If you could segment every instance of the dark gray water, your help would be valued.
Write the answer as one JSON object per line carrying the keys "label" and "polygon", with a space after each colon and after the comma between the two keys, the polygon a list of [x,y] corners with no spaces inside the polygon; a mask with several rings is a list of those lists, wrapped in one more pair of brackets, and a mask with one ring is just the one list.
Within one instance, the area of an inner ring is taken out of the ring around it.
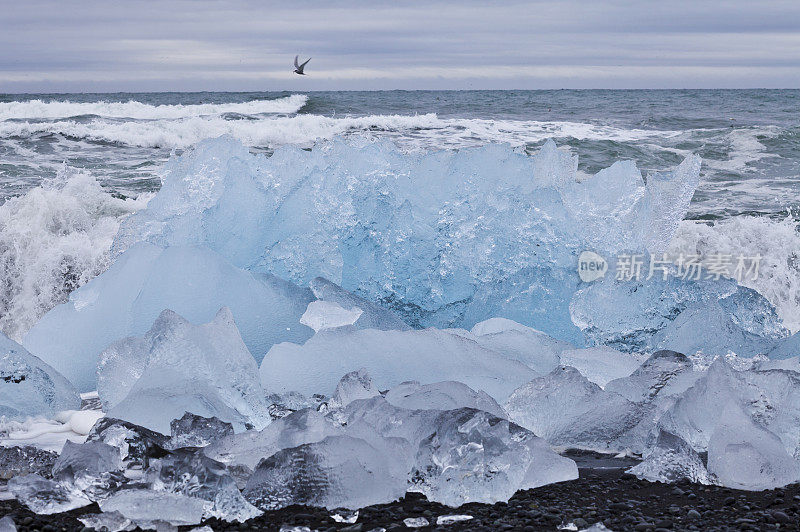
{"label": "dark gray water", "polygon": [[174,149],[179,151],[203,139],[230,133],[257,151],[267,152],[286,143],[312,146],[316,140],[340,135],[389,138],[405,149],[451,149],[501,142],[534,152],[548,137],[578,153],[582,171],[593,173],[621,159],[633,159],[645,173],[675,166],[689,153],[697,153],[704,159],[703,182],[697,193],[689,217],[703,219],[717,219],[746,214],[783,218],[790,209],[797,216],[800,193],[800,90],[559,90],[555,91],[425,91],[274,93],[154,93],[146,94],[0,95],[0,200],[23,193],[64,168],[90,172],[105,188],[128,196],[159,187],[158,169]]}

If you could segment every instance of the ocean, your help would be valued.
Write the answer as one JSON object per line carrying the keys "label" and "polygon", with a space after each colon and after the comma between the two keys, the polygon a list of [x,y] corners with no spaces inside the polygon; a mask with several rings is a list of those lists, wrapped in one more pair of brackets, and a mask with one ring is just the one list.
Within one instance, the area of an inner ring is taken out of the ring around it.
{"label": "ocean", "polygon": [[295,145],[310,149],[319,141],[335,138],[388,139],[405,151],[456,150],[501,142],[529,155],[537,152],[548,138],[579,156],[579,171],[590,175],[621,160],[633,160],[644,174],[671,169],[692,153],[702,157],[701,183],[672,245],[672,251],[707,248],[765,256],[763,276],[750,284],[773,304],[789,329],[800,329],[800,106],[800,90],[558,90],[550,91],[446,91],[199,93],[33,94],[0,95],[0,328],[18,340],[43,313],[109,266],[109,251],[121,219],[142,208],[161,185],[161,168],[168,159],[204,139],[230,134],[255,152],[269,156],[280,146]]}

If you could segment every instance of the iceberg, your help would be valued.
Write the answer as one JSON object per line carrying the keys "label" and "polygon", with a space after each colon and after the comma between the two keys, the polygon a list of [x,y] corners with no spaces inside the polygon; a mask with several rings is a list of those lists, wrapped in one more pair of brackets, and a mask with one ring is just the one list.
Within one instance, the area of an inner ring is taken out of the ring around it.
{"label": "iceberg", "polygon": [[[397,313],[404,323],[417,327],[470,327],[488,318],[502,316],[581,347],[587,334],[598,339],[596,320],[611,307],[630,315],[632,308],[602,306],[596,313],[584,308],[585,320],[574,323],[569,301],[585,286],[575,273],[576,259],[586,249],[608,257],[624,252],[664,252],[686,211],[699,180],[700,158],[690,155],[673,171],[643,176],[632,162],[619,162],[587,179],[578,179],[576,158],[548,141],[534,157],[497,145],[456,151],[405,153],[389,142],[325,141],[308,151],[286,145],[267,157],[250,154],[245,146],[229,136],[202,142],[167,163],[163,187],[147,206],[124,221],[112,247],[117,255],[145,241],[160,247],[205,246],[222,256],[232,265],[248,271],[273,274],[303,287],[321,276],[349,292]],[[655,310],[667,320],[654,329],[650,322],[629,332],[632,341],[651,336],[666,324],[674,308],[667,302]],[[612,334],[601,340],[615,341]]]}
{"label": "iceberg", "polygon": [[195,323],[209,322],[223,305],[229,307],[242,333],[242,338],[253,356],[259,361],[274,343],[285,341],[303,342],[314,332],[298,322],[314,297],[310,290],[300,288],[272,276],[248,272],[232,266],[216,253],[201,247],[173,247],[165,249],[144,243],[134,247],[118,258],[108,270],[71,294],[69,301],[52,309],[25,336],[23,344],[67,377],[82,391],[96,390],[95,369],[101,352],[109,345],[130,336],[140,336],[147,332],[164,309],[171,309]]}
{"label": "iceberg", "polygon": [[10,419],[23,419],[27,417],[40,415],[50,417],[58,411],[79,409],[81,401],[77,391],[67,379],[50,366],[29,352],[22,346],[0,333],[0,415]]}
{"label": "iceberg", "polygon": [[240,336],[231,311],[223,306],[211,322],[203,325],[194,325],[170,310],[163,311],[145,336],[127,338],[113,344],[102,353],[98,370],[98,391],[104,408],[110,416],[132,422],[163,434],[169,432],[171,421],[180,418],[187,412],[205,417],[215,417],[240,429],[251,427],[261,428],[269,422],[268,406],[257,376],[257,365]]}
{"label": "iceberg", "polygon": [[386,389],[407,381],[415,380],[425,384],[447,380],[459,381],[476,390],[483,390],[498,401],[503,401],[513,389],[536,376],[533,370],[522,364],[481,346],[466,331],[433,329],[400,331],[394,330],[356,329],[350,326],[319,331],[303,345],[284,343],[274,346],[263,360],[260,368],[261,382],[266,391],[281,393],[296,391],[306,395],[319,394],[332,395],[341,375],[365,367],[379,389]]}

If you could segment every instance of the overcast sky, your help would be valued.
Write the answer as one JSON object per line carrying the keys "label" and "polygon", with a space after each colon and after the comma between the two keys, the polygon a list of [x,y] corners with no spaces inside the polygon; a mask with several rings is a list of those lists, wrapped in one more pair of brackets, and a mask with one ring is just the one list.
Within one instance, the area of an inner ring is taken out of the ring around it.
{"label": "overcast sky", "polygon": [[[617,1],[579,0],[515,3],[459,2],[294,2],[171,0],[0,0],[0,92],[392,89],[613,88],[800,87],[800,0],[660,1]],[[291,64],[295,54],[312,58],[305,77],[293,75]]]}

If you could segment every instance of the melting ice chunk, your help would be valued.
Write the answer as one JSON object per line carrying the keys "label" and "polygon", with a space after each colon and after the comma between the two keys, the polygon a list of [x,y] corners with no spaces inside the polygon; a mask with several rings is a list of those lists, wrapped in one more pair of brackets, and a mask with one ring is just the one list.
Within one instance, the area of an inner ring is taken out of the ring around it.
{"label": "melting ice chunk", "polygon": [[322,301],[319,300],[309,303],[307,310],[300,319],[300,323],[311,328],[317,333],[321,330],[345,326],[354,324],[364,312],[359,308],[346,309],[334,302]]}
{"label": "melting ice chunk", "polygon": [[214,417],[208,418],[186,412],[182,418],[173,420],[170,424],[171,436],[168,446],[172,449],[177,449],[183,447],[203,447],[230,435],[234,433],[233,426],[229,423],[220,420]]}
{"label": "melting ice chunk", "polygon": [[332,410],[342,408],[355,400],[362,399],[366,399],[380,395],[379,390],[375,387],[369,374],[365,368],[345,374],[338,383],[335,391],[331,398],[326,405],[326,410]]}
{"label": "melting ice chunk", "polygon": [[203,500],[187,496],[144,489],[127,489],[118,492],[99,503],[101,509],[104,513],[111,512],[117,512],[142,528],[151,528],[160,522],[178,526],[198,524],[202,520],[205,510],[209,503]]}
{"label": "melting ice chunk", "polygon": [[695,483],[706,484],[712,484],[711,478],[699,455],[690,445],[674,434],[660,430],[655,446],[647,451],[643,461],[626,472],[652,482],[662,482],[666,483],[675,482],[685,479]]}
{"label": "melting ice chunk", "polygon": [[329,436],[343,434],[342,428],[312,409],[303,409],[276,420],[260,431],[250,431],[229,436],[213,443],[204,449],[205,455],[230,465],[243,465],[252,470],[261,460],[283,449],[320,441]]}
{"label": "melting ice chunk", "polygon": [[662,350],[655,353],[629,376],[610,381],[605,387],[605,391],[612,391],[634,402],[651,401],[657,396],[662,397],[681,393],[693,385],[696,380],[701,377],[704,373],[693,371],[693,363],[683,354],[667,350]]}
{"label": "melting ice chunk", "polygon": [[520,426],[487,413],[467,408],[443,412],[437,419],[434,432],[420,443],[411,477],[411,490],[423,492],[429,500],[456,507],[468,502],[494,503],[508,500],[518,489],[530,489],[544,485],[579,478],[575,462],[552,451],[546,442]]}
{"label": "melting ice chunk", "polygon": [[362,439],[346,436],[331,436],[319,442],[302,445],[280,451],[259,463],[243,492],[244,496],[257,507],[267,510],[279,509],[294,504],[321,506],[331,509],[342,507],[352,509],[394,500],[402,496],[406,490],[406,479],[393,476],[387,463],[395,458],[380,452]]}
{"label": "melting ice chunk", "polygon": [[16,498],[34,512],[38,514],[51,514],[64,512],[88,505],[92,502],[78,490],[68,485],[48,479],[36,474],[11,478],[8,483],[8,489]]}
{"label": "melting ice chunk", "polygon": [[721,485],[732,488],[750,490],[765,490],[784,486],[800,480],[800,463],[789,455],[780,439],[774,434],[755,423],[738,405],[731,404],[722,412],[720,421],[709,439],[708,448],[708,470]]}
{"label": "melting ice chunk", "polygon": [[559,353],[575,347],[571,344],[557,340],[541,332],[508,319],[500,318],[492,318],[475,325],[471,331],[479,344],[502,354],[507,357],[521,362],[540,374],[547,374],[560,364]]}
{"label": "melting ice chunk", "polygon": [[247,426],[263,427],[269,420],[266,400],[257,379],[257,365],[244,344],[228,309],[223,307],[211,323],[200,325],[193,325],[174,312],[167,310],[162,313],[145,336],[141,338],[129,338],[113,344],[103,352],[98,369],[99,396],[110,416],[126,420],[162,433],[170,431],[170,422],[187,412],[206,417],[215,417],[232,424],[240,429]]}
{"label": "melting ice chunk", "polygon": [[81,402],[76,390],[69,381],[49,365],[30,353],[20,345],[0,333],[0,416],[17,419],[40,415],[51,416],[57,411],[79,409]]}
{"label": "melting ice chunk", "polygon": [[274,346],[262,362],[260,370],[262,383],[265,389],[278,392],[297,391],[307,395],[315,393],[332,394],[342,374],[365,367],[379,389],[386,389],[406,381],[416,380],[424,384],[446,380],[461,381],[476,390],[483,390],[497,400],[504,400],[514,388],[536,376],[532,370],[520,362],[508,359],[498,353],[482,347],[466,331],[433,329],[405,331],[344,328],[322,330],[302,345],[284,343]]}
{"label": "melting ice chunk", "polygon": [[575,368],[590,381],[595,383],[602,387],[612,380],[630,375],[642,362],[642,357],[627,353],[620,352],[608,347],[594,347],[596,348],[572,349],[564,351],[560,354],[560,364],[564,366],[570,366]]}
{"label": "melting ice chunk", "polygon": [[206,514],[223,520],[243,522],[262,514],[242,497],[233,478],[223,464],[205,456],[199,449],[180,449],[153,461],[146,473],[145,479],[150,488],[158,491],[195,497],[210,502],[206,507]]}
{"label": "melting ice chunk", "polygon": [[173,247],[165,249],[147,244],[141,244],[129,250],[117,259],[108,270],[71,294],[70,301],[51,310],[30,330],[24,340],[24,345],[66,376],[82,391],[96,390],[95,371],[98,355],[109,345],[124,338],[145,334],[164,309],[171,309],[195,323],[210,321],[222,306],[228,306],[241,329],[243,342],[259,361],[273,344],[282,341],[302,342],[312,334],[312,330],[298,323],[300,317],[314,297],[310,290],[300,288],[269,275],[254,274],[232,266],[216,253],[200,247]]}
{"label": "melting ice chunk", "polygon": [[386,393],[385,398],[392,405],[407,409],[416,410],[430,409],[437,410],[452,410],[464,407],[485,411],[499,418],[507,418],[506,414],[502,407],[489,395],[481,391],[477,392],[463,383],[451,381],[422,385],[417,382],[411,382],[403,383],[393,388]]}
{"label": "melting ice chunk", "polygon": [[357,309],[361,311],[354,324],[358,328],[367,328],[385,330],[407,330],[411,328],[395,314],[363,298],[351,293],[322,277],[317,277],[311,281],[309,285],[313,293],[319,300],[329,303],[334,303],[346,309]]}
{"label": "melting ice chunk", "polygon": [[642,408],[615,393],[604,390],[571,367],[559,367],[546,376],[535,379],[514,391],[505,404],[505,408],[511,420],[532,431],[553,445],[570,446],[606,451],[621,451],[631,447],[635,442],[630,433],[643,417]]}

